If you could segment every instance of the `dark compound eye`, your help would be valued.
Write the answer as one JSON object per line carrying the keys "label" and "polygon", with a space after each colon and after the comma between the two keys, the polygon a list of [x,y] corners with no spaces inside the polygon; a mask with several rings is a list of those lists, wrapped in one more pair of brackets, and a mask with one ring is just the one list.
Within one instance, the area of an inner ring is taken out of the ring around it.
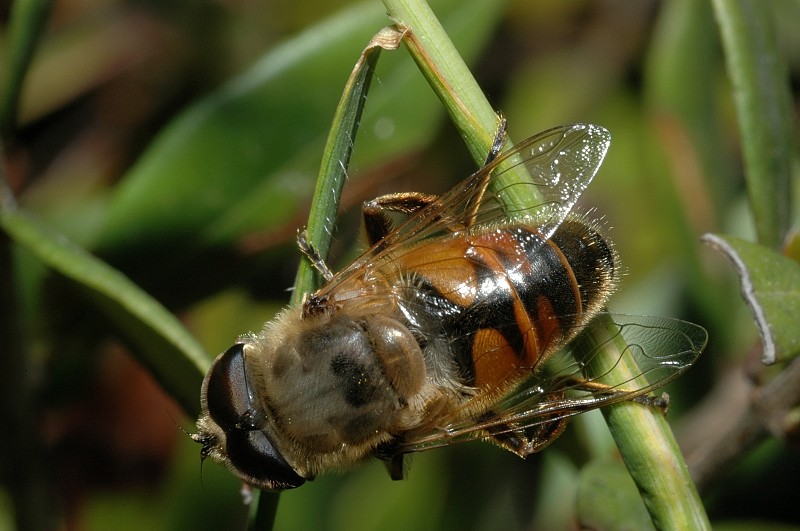
{"label": "dark compound eye", "polygon": [[229,349],[215,361],[209,372],[206,397],[210,417],[225,431],[235,429],[240,423],[241,418],[251,409],[251,394],[246,375],[243,344],[236,344]]}
{"label": "dark compound eye", "polygon": [[231,465],[237,470],[242,478],[257,487],[278,490],[298,487],[306,481],[296,473],[275,448],[265,433],[258,429],[264,418],[264,414],[255,403],[246,368],[244,350],[244,344],[236,344],[220,356],[214,363],[209,372],[206,393],[209,416],[226,434],[225,452]]}
{"label": "dark compound eye", "polygon": [[230,462],[240,474],[244,478],[250,483],[258,487],[273,490],[280,490],[300,487],[306,480],[298,475],[277,451],[264,433],[260,431],[247,431],[237,430],[227,434],[226,452]]}

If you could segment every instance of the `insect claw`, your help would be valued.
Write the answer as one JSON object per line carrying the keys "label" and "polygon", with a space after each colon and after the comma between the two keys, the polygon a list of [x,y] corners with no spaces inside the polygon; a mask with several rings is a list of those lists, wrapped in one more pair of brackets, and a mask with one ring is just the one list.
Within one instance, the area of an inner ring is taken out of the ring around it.
{"label": "insect claw", "polygon": [[641,395],[634,398],[631,400],[639,403],[659,410],[664,416],[668,412],[669,396],[665,391],[661,396]]}
{"label": "insect claw", "polygon": [[501,152],[506,137],[507,123],[506,119],[502,112],[497,112],[498,124],[494,136],[493,141],[486,159],[483,166],[485,166],[491,163]]}

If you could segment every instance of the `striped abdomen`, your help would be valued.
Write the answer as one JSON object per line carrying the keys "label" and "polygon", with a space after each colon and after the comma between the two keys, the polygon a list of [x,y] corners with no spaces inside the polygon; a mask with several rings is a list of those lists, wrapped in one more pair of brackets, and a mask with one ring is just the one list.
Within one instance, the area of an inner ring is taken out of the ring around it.
{"label": "striped abdomen", "polygon": [[458,368],[460,383],[484,389],[498,389],[528,374],[542,358],[557,350],[573,337],[605,303],[615,284],[615,253],[596,229],[577,219],[570,218],[563,223],[551,239],[545,240],[533,226],[513,225],[470,236],[424,244],[401,258],[402,267],[412,273],[412,294],[406,302],[405,312],[413,328],[429,342],[437,342],[437,356],[444,345]]}

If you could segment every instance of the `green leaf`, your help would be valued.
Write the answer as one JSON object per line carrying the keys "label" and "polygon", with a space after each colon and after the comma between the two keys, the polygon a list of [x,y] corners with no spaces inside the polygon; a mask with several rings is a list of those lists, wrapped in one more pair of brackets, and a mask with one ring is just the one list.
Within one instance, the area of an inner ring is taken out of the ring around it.
{"label": "green leaf", "polygon": [[[107,220],[96,241],[99,248],[109,251],[127,245],[150,245],[156,234],[160,241],[209,245],[228,245],[243,235],[292,223],[306,208],[306,202],[313,189],[316,172],[338,96],[358,54],[375,32],[390,22],[380,4],[369,2],[352,6],[310,28],[264,55],[253,67],[181,114],[163,131],[124,178],[109,205]],[[360,165],[369,165],[421,146],[433,134],[433,127],[440,117],[437,102],[410,62],[399,58],[383,63],[380,73],[381,90],[373,92],[361,122],[357,149]],[[436,3],[468,59],[475,56],[487,37],[499,9],[484,2],[463,3],[452,0],[444,0]]]}
{"label": "green leaf", "polygon": [[702,240],[730,260],[740,279],[741,293],[752,313],[762,341],[763,351],[763,363],[768,364],[795,358],[800,352],[800,265],[796,262],[764,246],[746,241],[736,237],[705,234]]}
{"label": "green leaf", "polygon": [[123,275],[51,229],[44,226],[30,214],[13,206],[8,200],[0,212],[0,226],[16,244],[24,247],[54,271],[78,284],[87,294],[137,347],[138,358],[162,385],[180,404],[189,415],[199,414],[199,388],[210,358],[203,348],[173,315]]}
{"label": "green leaf", "polygon": [[181,114],[160,134],[122,181],[111,202],[107,221],[99,240],[102,249],[145,242],[157,234],[166,241],[190,238],[225,244],[238,231],[247,229],[252,221],[245,214],[258,197],[261,227],[281,223],[301,208],[313,187],[313,168],[317,165],[329,117],[334,108],[338,91],[325,88],[341,86],[347,75],[347,57],[353,57],[381,24],[382,14],[374,5],[359,5],[326,20],[270,51],[251,68]]}
{"label": "green leaf", "polygon": [[773,3],[759,0],[714,0],[712,4],[719,25],[726,58],[728,73],[732,83],[740,134],[744,153],[745,172],[751,208],[753,212],[759,243],[776,248],[781,245],[791,222],[791,179],[792,159],[796,144],[793,123],[792,101],[787,66],[778,48],[773,26]]}

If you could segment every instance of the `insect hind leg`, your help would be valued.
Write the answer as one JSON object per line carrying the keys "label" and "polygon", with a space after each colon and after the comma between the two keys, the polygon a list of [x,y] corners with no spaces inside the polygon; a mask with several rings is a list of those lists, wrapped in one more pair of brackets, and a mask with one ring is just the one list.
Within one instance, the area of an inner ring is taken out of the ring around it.
{"label": "insect hind leg", "polygon": [[479,210],[487,190],[493,170],[487,168],[498,156],[502,150],[505,139],[507,126],[507,122],[503,114],[499,111],[498,115],[498,125],[494,135],[493,141],[486,159],[481,169],[476,175],[482,175],[477,190],[471,198],[466,207],[465,226],[470,227],[476,223]]}
{"label": "insect hind leg", "polygon": [[645,392],[632,396],[629,395],[634,394],[629,390],[622,389],[604,384],[600,382],[592,381],[581,378],[574,377],[569,379],[566,383],[570,388],[588,392],[598,395],[605,395],[610,397],[617,396],[626,397],[622,400],[635,402],[658,410],[663,414],[667,413],[669,402],[669,394],[663,393],[659,396],[653,396]]}
{"label": "insect hind leg", "polygon": [[[374,245],[388,235],[393,228],[393,224],[386,212],[393,212],[411,215],[426,207],[437,200],[439,196],[415,192],[403,192],[383,195],[362,204],[362,213],[367,237],[369,245]],[[502,113],[498,113],[498,125],[494,135],[493,142],[483,166],[487,165],[496,159],[502,150],[506,135],[507,121]],[[488,184],[488,172],[487,179],[482,185],[484,189],[478,195],[481,200]],[[476,209],[479,205],[480,200],[475,203]]]}
{"label": "insect hind leg", "polygon": [[541,422],[523,429],[518,429],[508,424],[498,424],[485,430],[492,442],[522,458],[545,449],[562,434],[566,427],[568,420],[567,416]]}

